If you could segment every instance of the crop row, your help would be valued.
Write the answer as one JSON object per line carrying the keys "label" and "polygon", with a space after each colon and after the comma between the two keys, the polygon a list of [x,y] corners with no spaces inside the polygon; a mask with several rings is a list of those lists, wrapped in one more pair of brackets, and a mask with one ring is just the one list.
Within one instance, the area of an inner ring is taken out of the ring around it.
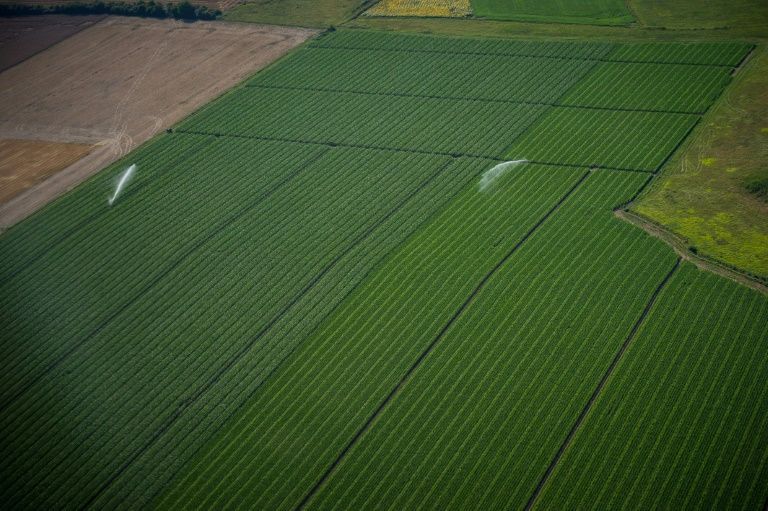
{"label": "crop row", "polygon": [[641,502],[643,508],[698,509],[762,509],[768,496],[768,451],[768,414],[765,406],[768,401],[768,344],[768,297],[686,264],[673,277],[605,389],[544,489],[537,509],[636,509]]}
{"label": "crop row", "polygon": [[546,57],[600,60],[622,62],[648,62],[678,64],[692,64],[716,66],[736,66],[752,48],[751,44],[734,42],[690,43],[666,42],[652,43],[630,43],[626,44],[540,41],[520,41],[497,39],[452,38],[439,36],[395,34],[384,32],[352,30],[339,30],[309,42],[310,46],[317,47],[399,51],[406,52],[428,52],[454,54],[469,54]]}
{"label": "crop row", "polygon": [[[294,508],[373,410],[448,321],[486,274],[523,238],[528,230],[584,175],[584,171],[557,169],[530,165],[509,171],[490,193],[480,193],[474,183],[441,214],[387,261],[311,339],[244,409],[198,459],[160,503],[171,508],[196,502],[203,506],[224,506],[230,502],[255,508]],[[253,441],[257,438],[274,439],[269,442]]]}
{"label": "crop row", "polygon": [[78,187],[76,192],[71,192],[58,199],[36,214],[4,233],[0,239],[0,283],[4,282],[56,245],[107,212],[107,199],[113,191],[119,174],[130,164],[135,163],[139,169],[131,183],[128,193],[135,193],[152,183],[152,188],[163,187],[162,183],[174,176],[173,169],[164,162],[172,161],[181,165],[189,155],[204,148],[212,137],[200,137],[174,138],[164,134],[135,150],[127,157],[115,163]]}
{"label": "crop row", "polygon": [[[500,473],[505,478],[483,507],[499,507],[512,490],[524,501],[610,359],[675,257],[660,244],[613,218],[610,208],[629,197],[646,179],[640,174],[603,172],[588,177],[582,187],[509,260],[470,305],[356,447],[346,457],[322,489],[342,507],[357,508],[375,502],[380,508],[424,507],[429,489],[450,494],[464,483],[477,492],[490,488],[489,478]],[[161,501],[164,507],[240,505],[272,509],[293,508],[317,481],[374,410],[449,321],[482,277],[521,239],[522,231],[544,213],[584,171],[528,166],[509,177],[504,186],[487,195],[472,189],[400,251],[325,325],[205,451]],[[482,455],[497,423],[481,415],[487,412],[511,419],[517,429],[503,431],[499,442]],[[514,411],[514,403],[523,403],[529,411],[541,409],[549,422],[526,432],[532,415]],[[550,367],[514,356],[516,349],[548,361]],[[542,406],[539,396],[554,389],[557,402]],[[416,489],[421,482],[435,483],[444,468],[445,485]],[[498,470],[505,460],[515,460],[519,471]],[[469,461],[479,463],[476,475],[461,470]],[[473,360],[481,362],[469,375],[461,375]],[[504,451],[516,445],[529,453]],[[539,433],[548,433],[548,442],[538,442]],[[382,438],[400,424],[386,443]],[[528,472],[524,482],[515,483],[521,474]],[[494,363],[509,365],[507,369],[493,368]],[[459,409],[467,403],[475,412]],[[538,451],[535,464],[529,455]],[[561,356],[567,352],[585,356]]]}
{"label": "crop row", "polygon": [[551,103],[556,101],[591,69],[595,63],[589,61],[489,55],[463,55],[315,48],[311,48],[294,54],[249,81],[248,85],[287,87],[343,91],[509,101],[519,101]]}
{"label": "crop row", "polygon": [[449,37],[403,34],[395,34],[366,30],[340,30],[325,35],[310,42],[310,46],[317,47],[399,51],[408,52],[423,52],[457,54],[491,55],[595,59],[602,58],[614,49],[614,44],[601,42],[591,43],[582,43],[543,41],[516,41],[507,39],[453,38]]}
{"label": "crop row", "polygon": [[[423,199],[417,193],[437,178],[452,180],[449,157],[352,149],[334,149],[312,162],[286,144],[280,154],[284,162],[296,161],[290,169],[273,162],[273,175],[297,174],[263,200],[257,200],[214,230],[197,247],[124,304],[115,304],[111,296],[122,294],[132,278],[142,279],[142,267],[165,263],[163,254],[126,254],[127,245],[108,240],[109,232],[89,231],[90,246],[75,247],[61,257],[66,264],[77,260],[81,252],[105,260],[100,271],[82,272],[82,265],[60,266],[41,260],[30,269],[39,279],[18,287],[16,297],[20,304],[40,304],[33,317],[45,317],[47,308],[60,315],[62,323],[87,325],[92,315],[105,311],[111,316],[99,326],[33,336],[35,352],[19,359],[9,379],[20,379],[29,368],[45,368],[40,353],[49,361],[47,341],[54,339],[55,344],[78,347],[33,383],[0,417],[0,430],[4,439],[2,500],[35,507],[82,506],[126,462],[149,443],[155,433],[171,421],[176,410],[183,407],[258,341],[258,333],[307,291],[319,277],[368,236],[406,235],[418,226],[418,215],[406,222],[408,229],[386,222],[403,206]],[[269,142],[239,141],[253,146],[248,152],[241,147],[230,156],[223,172],[240,170],[228,187],[213,194],[202,182],[186,190],[173,187],[135,215],[126,214],[126,223],[118,227],[127,235],[141,227],[166,206],[165,199],[180,191],[188,201],[197,193],[211,215],[222,220],[228,195],[246,197],[260,191],[253,187],[266,169],[257,169],[250,184],[245,169],[236,163],[258,160],[259,147],[266,149]],[[162,244],[167,236],[190,237],[163,229],[131,245]],[[83,294],[95,295],[107,303],[88,303],[82,311],[68,307]],[[59,287],[46,284],[52,273],[71,285]],[[27,287],[49,291],[47,296],[25,295]],[[104,281],[105,270],[119,276],[114,282]],[[207,184],[214,173],[209,167],[201,177]]]}
{"label": "crop row", "polygon": [[714,66],[725,66],[734,67],[739,64],[752,48],[751,44],[735,42],[725,42],[669,43],[656,42],[652,43],[638,43],[617,45],[614,49],[605,59],[611,61],[646,62],[677,64],[688,64]]}
{"label": "crop row", "polygon": [[598,107],[608,109],[631,109],[696,113],[703,113],[714,101],[731,80],[730,68],[722,67],[636,63],[599,63],[590,74],[576,85],[560,103],[566,105]]}
{"label": "crop row", "polygon": [[507,157],[511,159],[526,159],[545,163],[592,166],[645,171],[656,171],[686,136],[699,119],[696,115],[649,112],[634,112],[598,110],[564,107],[554,107],[515,142],[507,152]]}
{"label": "crop row", "polygon": [[367,94],[243,87],[220,99],[214,108],[203,109],[180,124],[179,129],[183,131],[271,138],[297,141],[397,149],[450,154],[463,154],[496,157],[501,156],[510,143],[549,107],[536,105],[496,103],[466,100],[371,95]]}
{"label": "crop row", "polygon": [[[118,311],[122,310],[145,292],[146,288],[169,272],[203,241],[224,226],[229,219],[267,199],[271,191],[287,178],[326,150],[315,146],[299,146],[283,143],[173,135],[181,148],[195,138],[199,152],[178,157],[164,151],[165,143],[161,143],[155,159],[140,160],[136,181],[129,184],[128,194],[110,208],[105,196],[85,187],[72,196],[72,202],[79,203],[100,199],[85,211],[98,215],[95,219],[43,253],[35,261],[0,286],[0,318],[4,326],[2,345],[4,356],[0,364],[1,405],[5,406],[11,398],[42,375],[48,367],[89,338]],[[169,214],[158,214],[158,208],[168,208]],[[75,210],[70,213],[76,218],[82,214]],[[141,188],[148,181],[152,186]]]}

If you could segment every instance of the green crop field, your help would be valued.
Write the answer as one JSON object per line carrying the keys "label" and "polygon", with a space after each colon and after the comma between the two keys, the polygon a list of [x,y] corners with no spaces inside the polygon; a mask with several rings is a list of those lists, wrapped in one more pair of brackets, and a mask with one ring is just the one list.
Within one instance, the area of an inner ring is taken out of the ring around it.
{"label": "green crop field", "polygon": [[765,449],[768,419],[763,406],[767,369],[768,300],[745,289],[686,264],[673,278],[616,372],[614,379],[599,400],[541,498],[541,508],[579,508],[633,509],[639,501],[650,507],[665,506],[678,509],[761,509],[765,502],[765,482],[768,475],[768,453]]}
{"label": "green crop field", "polygon": [[471,5],[475,16],[496,20],[531,21],[553,23],[566,23],[608,25],[626,25],[632,22],[633,18],[627,7],[625,0],[472,0]]}
{"label": "green crop field", "polygon": [[[17,508],[479,509],[510,508],[759,508],[768,497],[766,352],[768,296],[682,262],[668,245],[614,215],[645,189],[729,84],[734,69],[753,48],[750,43],[646,44],[511,41],[339,30],[322,35],[231,90],[0,237],[1,388],[0,393],[0,500]],[[138,174],[111,208],[106,202],[121,171],[135,162]]]}

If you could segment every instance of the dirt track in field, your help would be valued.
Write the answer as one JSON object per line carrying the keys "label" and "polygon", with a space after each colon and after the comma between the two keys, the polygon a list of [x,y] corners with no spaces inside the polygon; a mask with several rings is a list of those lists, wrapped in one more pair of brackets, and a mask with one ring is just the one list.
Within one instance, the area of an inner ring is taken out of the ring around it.
{"label": "dirt track in field", "polygon": [[0,18],[0,71],[7,69],[72,35],[91,26],[105,17],[101,16],[70,16],[52,15],[50,16],[35,16],[11,18]]}
{"label": "dirt track in field", "polygon": [[0,140],[0,203],[8,201],[23,191],[42,181],[49,176],[71,165],[81,159],[92,150],[92,146],[81,144],[51,142],[32,140]]}
{"label": "dirt track in field", "polygon": [[97,144],[97,148],[82,160],[18,196],[0,207],[0,227],[7,228],[120,157],[158,132],[168,127],[316,33],[307,29],[215,22],[186,23],[177,21],[109,17],[0,73],[0,139],[26,139]]}

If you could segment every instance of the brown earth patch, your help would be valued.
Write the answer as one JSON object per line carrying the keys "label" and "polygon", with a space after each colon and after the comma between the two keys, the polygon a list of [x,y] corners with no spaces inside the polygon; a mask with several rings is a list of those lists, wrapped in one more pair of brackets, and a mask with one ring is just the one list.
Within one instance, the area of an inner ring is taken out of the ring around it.
{"label": "brown earth patch", "polygon": [[0,72],[55,44],[103,19],[103,16],[79,16],[46,15],[11,18],[0,18]]}
{"label": "brown earth patch", "polygon": [[0,203],[4,203],[25,190],[42,181],[50,175],[67,167],[79,160],[92,150],[92,146],[81,144],[52,142],[32,140],[0,140]]}
{"label": "brown earth patch", "polygon": [[[54,6],[72,4],[94,3],[97,0],[0,0],[0,4],[11,5]],[[224,11],[235,6],[243,0],[190,0],[191,4],[196,5],[205,6],[212,10],[219,10]],[[170,3],[180,3],[182,0],[155,0],[156,2],[165,4]],[[134,0],[117,0],[128,3]]]}
{"label": "brown earth patch", "polygon": [[76,34],[0,74],[0,139],[34,139],[99,145],[87,157],[0,207],[0,228],[10,226],[123,155],[158,132],[167,128],[316,33],[308,29],[216,22],[187,23],[171,20],[107,17],[102,21]]}

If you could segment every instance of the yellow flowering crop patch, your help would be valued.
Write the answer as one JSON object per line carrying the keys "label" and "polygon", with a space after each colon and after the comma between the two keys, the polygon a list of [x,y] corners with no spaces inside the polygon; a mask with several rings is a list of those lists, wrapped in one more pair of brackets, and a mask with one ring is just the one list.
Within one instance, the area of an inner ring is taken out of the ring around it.
{"label": "yellow flowering crop patch", "polygon": [[371,16],[408,16],[431,17],[462,17],[471,14],[470,0],[382,0],[364,13]]}

